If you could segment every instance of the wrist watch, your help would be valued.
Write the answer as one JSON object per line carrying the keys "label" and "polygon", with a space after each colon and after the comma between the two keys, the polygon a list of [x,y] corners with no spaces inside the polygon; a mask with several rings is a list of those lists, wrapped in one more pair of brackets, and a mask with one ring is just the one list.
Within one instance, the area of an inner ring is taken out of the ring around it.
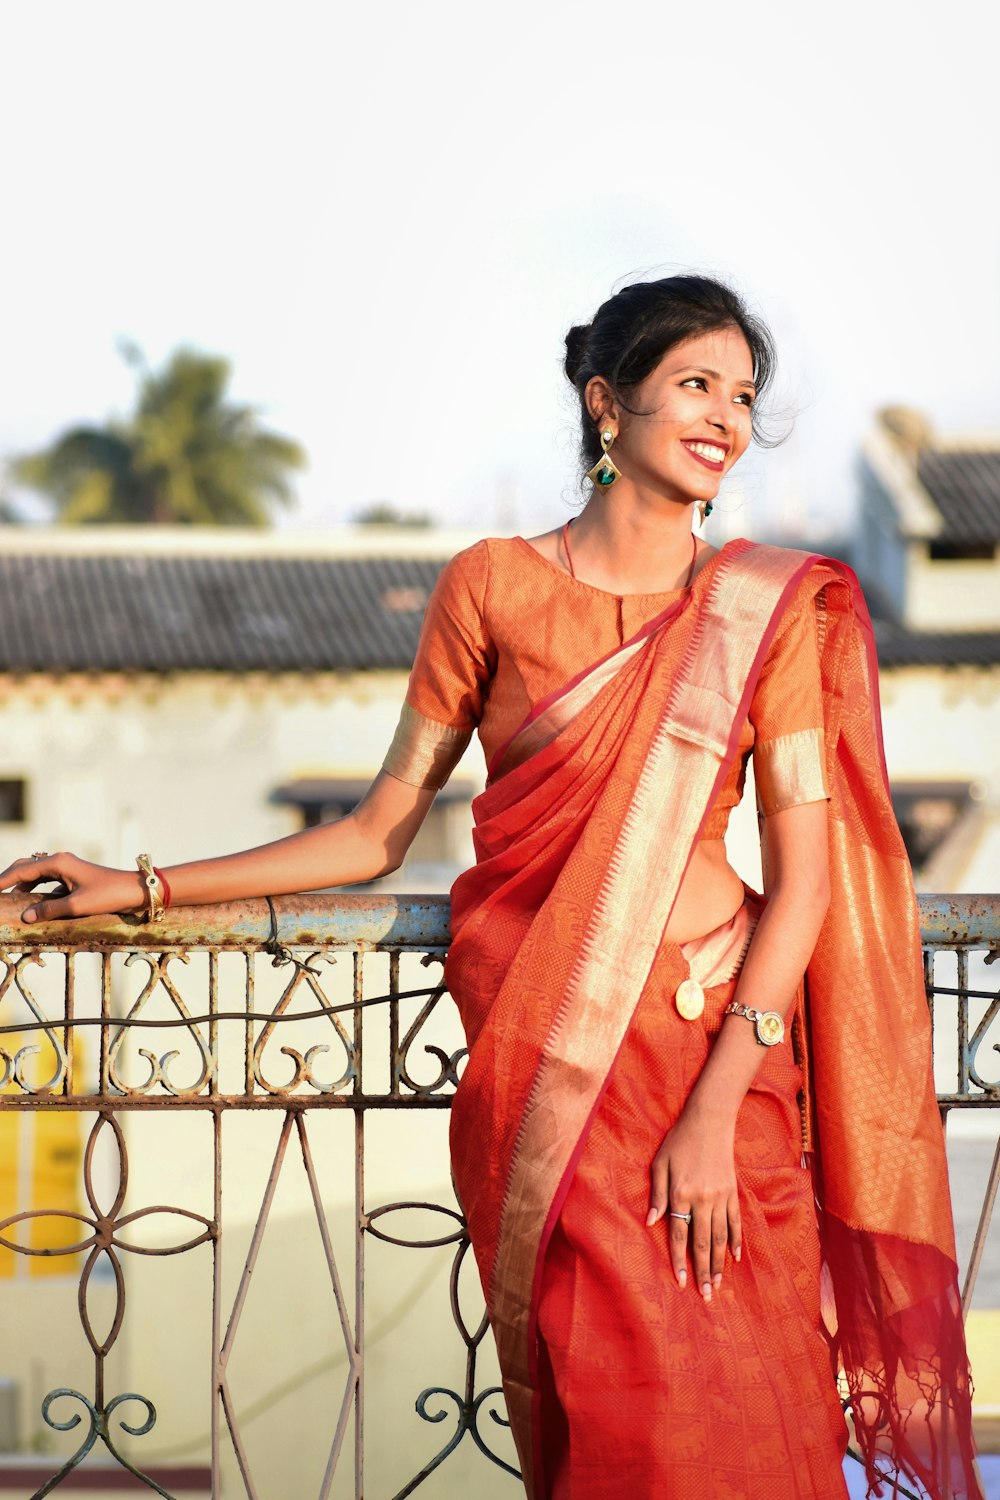
{"label": "wrist watch", "polygon": [[762,1011],[744,1006],[734,1001],[725,1008],[723,1014],[741,1016],[754,1023],[757,1042],[768,1047],[781,1043],[785,1035],[785,1025],[781,1014],[775,1011]]}

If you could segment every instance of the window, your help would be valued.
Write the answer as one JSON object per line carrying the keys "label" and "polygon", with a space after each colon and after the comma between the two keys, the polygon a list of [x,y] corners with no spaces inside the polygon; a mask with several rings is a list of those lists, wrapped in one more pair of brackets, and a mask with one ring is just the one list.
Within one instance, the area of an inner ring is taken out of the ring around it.
{"label": "window", "polygon": [[917,874],[945,840],[970,802],[972,787],[970,783],[895,783],[891,790],[893,807],[911,864]]}
{"label": "window", "polygon": [[[413,842],[401,871],[385,878],[394,886],[411,879],[429,889],[447,888],[466,863],[471,862],[471,849],[467,847],[471,818],[469,808],[477,788],[469,781],[455,775],[437,794],[433,806]],[[272,802],[297,808],[305,829],[345,816],[358,804],[370,785],[369,779],[331,777],[300,778],[278,788],[271,795]]]}
{"label": "window", "polygon": [[[59,1250],[77,1244],[87,1233],[86,1225],[73,1216],[87,1211],[82,1199],[83,1115],[72,1110],[9,1110],[0,1111],[0,1220],[44,1208],[48,1213],[22,1221],[4,1232],[11,1241],[35,1249]],[[0,1246],[0,1279],[78,1275],[80,1260],[75,1254],[25,1255]],[[22,1063],[26,1074],[33,1081],[51,1075],[56,1063],[54,1051],[42,1032],[4,1033],[0,1042],[9,1059],[28,1046],[39,1049]],[[10,1076],[2,1091],[11,1094],[21,1092]],[[80,1049],[74,1053],[74,1066],[81,1065]]]}
{"label": "window", "polygon": [[26,781],[22,778],[0,779],[0,823],[24,823],[26,819]]}
{"label": "window", "polygon": [[945,540],[930,540],[928,554],[931,561],[947,561],[978,560],[993,561],[995,554],[995,545],[992,541],[968,542]]}

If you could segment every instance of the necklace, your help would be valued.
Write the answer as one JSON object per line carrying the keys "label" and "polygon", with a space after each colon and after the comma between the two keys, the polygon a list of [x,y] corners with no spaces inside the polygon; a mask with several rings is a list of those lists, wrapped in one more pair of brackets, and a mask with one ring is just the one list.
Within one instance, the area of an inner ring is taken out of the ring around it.
{"label": "necklace", "polygon": [[[570,576],[575,580],[576,576],[573,564],[569,540],[569,533],[572,520],[565,523],[561,534]],[[692,558],[684,582],[680,587],[685,590],[691,586],[697,555],[697,536],[692,531]]]}

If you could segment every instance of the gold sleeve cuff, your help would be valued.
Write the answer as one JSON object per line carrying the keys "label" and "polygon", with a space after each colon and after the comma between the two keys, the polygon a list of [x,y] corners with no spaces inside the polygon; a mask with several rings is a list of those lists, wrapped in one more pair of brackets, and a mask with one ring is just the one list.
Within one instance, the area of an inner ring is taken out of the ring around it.
{"label": "gold sleeve cuff", "polygon": [[471,730],[456,729],[427,718],[404,702],[397,727],[383,766],[385,771],[407,784],[437,790],[443,786],[461,758],[471,738]]}
{"label": "gold sleeve cuff", "polygon": [[800,731],[757,743],[753,751],[754,770],[758,805],[765,816],[790,807],[825,799],[830,796],[825,773],[825,739],[822,727]]}

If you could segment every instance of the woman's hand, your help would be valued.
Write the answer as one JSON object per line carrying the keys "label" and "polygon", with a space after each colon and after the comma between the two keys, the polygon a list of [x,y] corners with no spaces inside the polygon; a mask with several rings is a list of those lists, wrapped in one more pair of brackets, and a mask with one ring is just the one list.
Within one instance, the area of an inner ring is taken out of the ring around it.
{"label": "woman's hand", "polygon": [[0,889],[17,895],[33,893],[38,885],[56,882],[58,888],[54,893],[32,902],[20,913],[24,923],[139,910],[145,907],[145,891],[139,871],[128,872],[93,864],[70,853],[37,855],[16,861],[0,874]]}
{"label": "woman's hand", "polygon": [[[667,1214],[674,1213],[667,1219],[670,1256],[676,1278],[682,1289],[687,1283],[687,1258],[689,1243],[696,1285],[707,1302],[711,1300],[713,1288],[720,1286],[727,1244],[736,1262],[741,1256],[741,1226],[734,1155],[735,1120],[717,1115],[707,1117],[688,1105],[673,1128],[667,1133],[652,1163],[650,1205],[646,1226],[652,1226]],[[677,1215],[691,1215],[690,1224]]]}

